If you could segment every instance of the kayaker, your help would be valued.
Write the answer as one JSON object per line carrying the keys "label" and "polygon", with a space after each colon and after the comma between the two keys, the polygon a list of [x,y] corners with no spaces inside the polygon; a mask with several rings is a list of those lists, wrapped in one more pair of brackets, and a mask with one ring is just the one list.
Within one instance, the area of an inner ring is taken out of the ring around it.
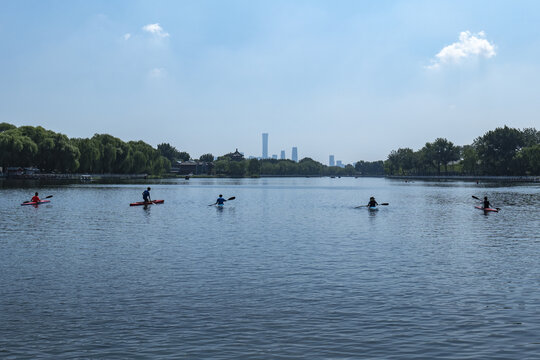
{"label": "kayaker", "polygon": [[41,201],[41,200],[38,195],[38,192],[35,192],[35,195],[31,198],[31,202],[35,202],[37,203]]}
{"label": "kayaker", "polygon": [[226,200],[227,202],[227,200],[223,198],[222,194],[220,194],[214,205],[223,205]]}
{"label": "kayaker", "polygon": [[374,197],[370,197],[370,200],[367,206],[370,207],[375,207],[379,204],[375,201],[375,198]]}
{"label": "kayaker", "polygon": [[151,202],[150,193],[151,188],[149,186],[142,194],[143,198],[143,201],[146,202]]}
{"label": "kayaker", "polygon": [[487,196],[485,196],[483,202],[483,208],[490,208],[491,206],[489,201],[488,200]]}

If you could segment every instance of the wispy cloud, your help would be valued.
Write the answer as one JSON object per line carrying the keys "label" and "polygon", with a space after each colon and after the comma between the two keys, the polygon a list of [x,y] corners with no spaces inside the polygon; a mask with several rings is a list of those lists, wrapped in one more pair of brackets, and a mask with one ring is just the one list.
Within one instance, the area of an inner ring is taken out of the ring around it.
{"label": "wispy cloud", "polygon": [[157,79],[162,78],[166,75],[166,70],[163,68],[154,68],[149,71],[148,76],[153,79]]}
{"label": "wispy cloud", "polygon": [[150,33],[156,36],[164,38],[170,36],[169,33],[165,32],[161,26],[160,27],[159,23],[154,23],[156,24],[149,24],[142,27],[143,31],[149,32]]}
{"label": "wispy cloud", "polygon": [[129,33],[127,33],[123,35],[123,39],[125,40],[129,40],[131,38],[131,34]]}
{"label": "wispy cloud", "polygon": [[490,58],[496,55],[495,46],[486,39],[483,31],[474,34],[469,31],[462,31],[459,36],[459,41],[445,47],[436,55],[428,69],[437,69],[448,64],[459,64],[467,59],[483,57],[486,58]]}

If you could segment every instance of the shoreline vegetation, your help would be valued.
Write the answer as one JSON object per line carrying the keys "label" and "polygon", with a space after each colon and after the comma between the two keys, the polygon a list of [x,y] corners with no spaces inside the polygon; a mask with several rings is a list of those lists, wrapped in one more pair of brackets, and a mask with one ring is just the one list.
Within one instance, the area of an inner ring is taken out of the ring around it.
{"label": "shoreline vegetation", "polygon": [[[131,181],[144,180],[145,184],[149,180],[180,179],[219,179],[225,178],[234,179],[265,178],[315,178],[328,177],[335,178],[335,176],[321,175],[265,175],[244,177],[239,177],[220,175],[194,175],[186,177],[182,175],[155,176],[143,174],[54,174],[42,173],[44,174],[38,174],[9,177],[0,177],[0,181],[18,181],[61,182],[74,183],[72,182],[88,183],[92,182],[99,183],[105,183],[121,181]],[[443,182],[454,181],[484,183],[540,183],[540,176],[479,176],[457,175],[381,175],[344,175],[337,178],[384,178],[392,180],[398,180],[407,183],[411,183],[415,181],[430,181]]]}
{"label": "shoreline vegetation", "polygon": [[91,138],[69,138],[65,135],[48,130],[40,126],[17,126],[0,122],[0,176],[6,178],[23,179],[71,180],[91,181],[97,179],[146,179],[176,177],[228,177],[233,178],[282,177],[351,177],[372,176],[409,179],[462,180],[471,181],[537,181],[540,174],[540,132],[534,128],[516,129],[505,126],[491,131],[475,139],[472,145],[457,146],[446,139],[439,138],[416,151],[409,148],[401,148],[391,151],[386,160],[369,162],[361,160],[341,167],[325,165],[308,157],[297,162],[286,159],[246,159],[238,150],[215,158],[211,153],[203,154],[197,159],[167,143],[160,144],[155,148],[142,141],[125,141],[107,134],[96,134]]}

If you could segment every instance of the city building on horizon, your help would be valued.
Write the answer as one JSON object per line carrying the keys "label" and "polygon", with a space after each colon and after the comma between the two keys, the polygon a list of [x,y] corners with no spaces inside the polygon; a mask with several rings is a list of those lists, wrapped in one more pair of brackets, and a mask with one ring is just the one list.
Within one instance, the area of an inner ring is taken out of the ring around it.
{"label": "city building on horizon", "polygon": [[295,162],[298,162],[298,154],[297,147],[292,147],[291,159]]}
{"label": "city building on horizon", "polygon": [[329,155],[329,166],[335,166],[334,155]]}
{"label": "city building on horizon", "polygon": [[278,155],[277,154],[273,154],[272,157],[272,159],[276,159],[277,160],[278,159]]}
{"label": "city building on horizon", "polygon": [[262,133],[262,157],[263,159],[267,159],[268,157],[268,133]]}
{"label": "city building on horizon", "polygon": [[339,168],[343,168],[345,166],[343,165],[341,160],[337,160],[336,162],[336,166],[341,167]]}
{"label": "city building on horizon", "polygon": [[280,157],[280,159],[284,160],[285,158],[286,160],[285,151],[286,150],[281,150]]}

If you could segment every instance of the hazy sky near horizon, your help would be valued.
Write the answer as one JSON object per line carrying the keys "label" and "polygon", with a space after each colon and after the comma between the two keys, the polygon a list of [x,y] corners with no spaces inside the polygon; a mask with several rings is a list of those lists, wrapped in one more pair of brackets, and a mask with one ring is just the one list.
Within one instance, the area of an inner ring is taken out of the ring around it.
{"label": "hazy sky near horizon", "polygon": [[540,1],[347,1],[277,1],[106,1],[102,0],[28,1],[0,0],[0,121],[20,125],[38,125],[74,137],[90,137],[97,133],[107,133],[125,140],[143,140],[154,146],[165,141],[195,157],[210,152],[217,156],[237,149],[247,155],[261,156],[261,132],[269,133],[269,154],[279,154],[283,149],[290,158],[292,147],[297,145],[300,159],[307,156],[327,164],[329,153],[346,163],[387,159],[389,151],[402,147],[419,148],[441,136],[459,145],[469,144],[485,132],[504,125],[520,128],[540,126],[538,103],[540,80]]}

